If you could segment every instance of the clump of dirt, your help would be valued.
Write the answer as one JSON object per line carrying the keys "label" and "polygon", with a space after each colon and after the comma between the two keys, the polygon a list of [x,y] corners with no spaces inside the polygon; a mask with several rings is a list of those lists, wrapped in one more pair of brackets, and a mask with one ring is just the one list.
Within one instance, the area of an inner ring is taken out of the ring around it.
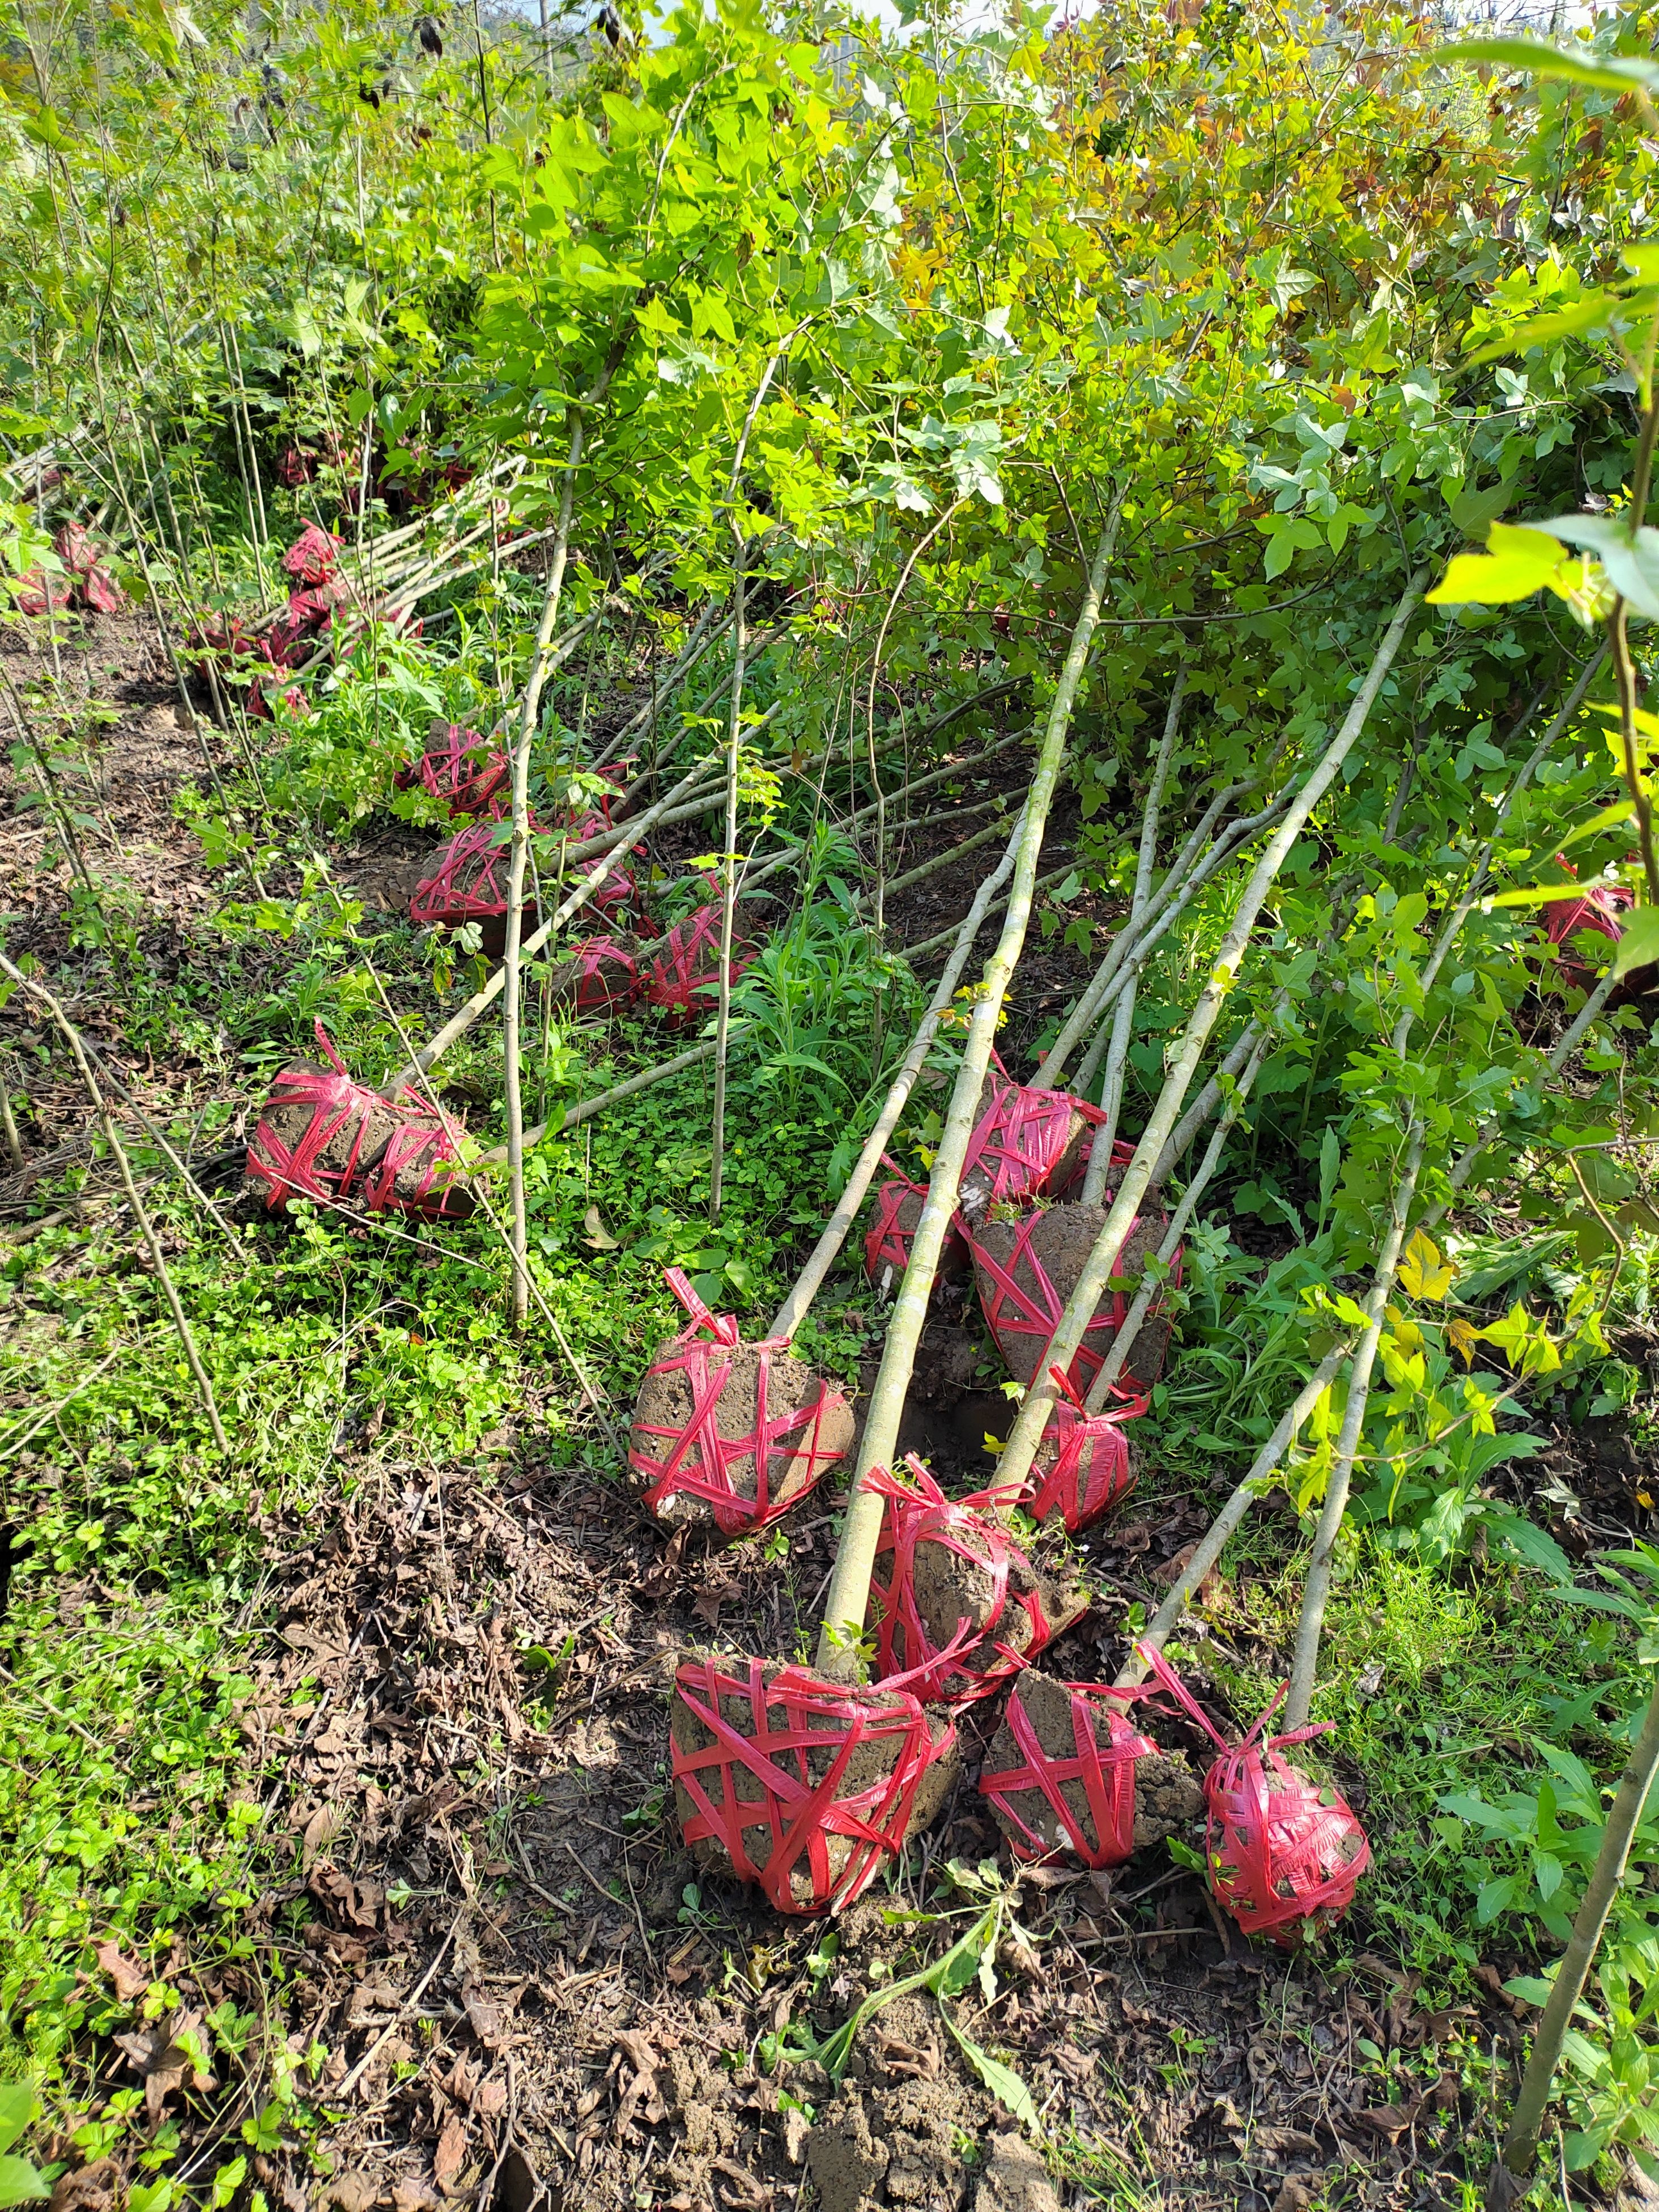
{"label": "clump of dirt", "polygon": [[[349,1204],[379,1177],[389,1149],[414,1126],[421,1140],[409,1146],[392,1179],[392,1204],[463,1220],[474,1212],[477,1200],[469,1178],[442,1163],[433,1176],[434,1151],[441,1143],[441,1133],[428,1118],[416,1120],[373,1092],[358,1088],[350,1110],[344,1114],[312,1158],[311,1177]],[[306,1142],[319,1115],[333,1109],[301,1099],[286,1100],[279,1095],[267,1101],[258,1115],[258,1125],[270,1130],[283,1158],[295,1155]],[[270,1183],[249,1170],[243,1186],[245,1197],[264,1203],[270,1197]],[[337,1080],[335,1072],[309,1061],[298,1061],[290,1072],[332,1085]],[[270,1164],[276,1169],[279,1157],[275,1146],[270,1152]]]}
{"label": "clump of dirt", "polygon": [[[705,1772],[703,1784],[716,1805],[754,1807],[754,1816],[742,1822],[742,1846],[757,1870],[769,1867],[781,1832],[792,1820],[792,1808],[775,1804],[760,1772],[735,1756],[726,1763],[725,1789],[716,1788]],[[876,1790],[894,1775],[909,1740],[903,1731],[866,1735],[846,1755],[836,1784],[836,1798],[848,1802]],[[936,1818],[960,1777],[960,1761],[946,1717],[929,1712],[927,1718],[935,1753],[916,1790],[906,1835],[917,1832]],[[814,1789],[825,1782],[854,1723],[815,1711],[810,1723],[814,1735],[833,1739],[810,1746],[804,1756],[806,1780]],[[719,1739],[677,1689],[669,1708],[672,1745],[684,1756],[715,1749]],[[752,1741],[757,1722],[748,1696],[732,1694],[719,1697],[719,1717],[735,1735]],[[772,1664],[761,1668],[768,1733],[790,1726],[787,1704],[770,1692],[786,1668]],[[826,1838],[828,1881],[832,1887],[841,1881],[860,1838],[833,1834]],[[689,1845],[693,1857],[709,1871],[731,1873],[733,1861],[726,1845],[717,1837],[702,1837]],[[814,1903],[814,1884],[803,1859],[790,1868],[791,1894],[803,1908]],[[800,1777],[801,1753],[757,1747],[757,1762],[776,1761],[794,1778]],[[683,1829],[696,1818],[698,1807],[683,1782],[676,1778],[674,1799]],[[872,1692],[870,1701],[881,1709],[902,1713],[907,1702],[899,1695]],[[740,1661],[735,1668],[740,1678],[748,1669]]]}
{"label": "clump of dirt", "polygon": [[[1181,1832],[1202,1816],[1206,1806],[1202,1790],[1188,1759],[1178,1751],[1153,1750],[1133,1759],[1133,1812],[1131,1844],[1139,1851]],[[1075,1760],[1078,1752],[1073,1700],[1069,1686],[1034,1669],[1019,1677],[1016,1693],[1042,1752],[1054,1762]],[[994,1818],[1010,1841],[1028,1848],[1026,1830],[1039,1837],[1051,1851],[1066,1852],[1069,1841],[1046,1794],[1035,1788],[1010,1793],[991,1804]],[[1095,1813],[1081,1778],[1060,1782],[1058,1788],[1075,1834],[1093,1858],[1098,1860],[1102,1841]],[[1006,1717],[987,1752],[986,1771],[1006,1772],[1025,1765],[1025,1758]],[[1101,1704],[1091,1708],[1095,1739],[1105,1753],[1109,1741],[1109,1709]]]}
{"label": "clump of dirt", "polygon": [[986,2099],[964,2078],[935,2008],[919,1997],[897,2000],[875,2016],[856,2047],[850,2078],[834,2104],[821,2113],[806,2139],[806,2165],[817,2197],[817,2212],[866,2212],[877,2204],[917,2207],[919,2212],[955,2212],[971,2199],[960,2143],[975,2135],[984,2124]]}
{"label": "clump of dirt", "polygon": [[[1000,1646],[1024,1656],[1032,1654],[1082,1616],[1089,1604],[1089,1594],[1067,1575],[1045,1572],[1008,1538],[1000,1525],[987,1517],[980,1532],[958,1527],[954,1533],[971,1544],[977,1556],[969,1557],[943,1540],[923,1535],[914,1547],[912,1583],[918,1613],[932,1649],[941,1651],[966,1624],[975,1638],[955,1663],[974,1674],[986,1674],[1000,1664]],[[1006,1559],[1006,1582],[1000,1601],[994,1561]],[[1035,1600],[1036,1615],[1046,1627],[1047,1635],[1040,1633],[1027,1600]],[[911,1654],[907,1663],[917,1664],[923,1655]]]}
{"label": "clump of dirt", "polygon": [[[824,1395],[814,1441],[811,1423],[768,1452],[768,1507],[802,1497],[831,1463],[843,1456],[854,1441],[854,1417],[845,1399],[793,1354],[766,1354],[765,1418],[768,1426],[793,1419]],[[708,1346],[710,1373],[724,1364],[726,1376],[711,1411],[715,1432],[722,1444],[748,1447],[721,1454],[725,1480],[734,1498],[752,1504],[758,1492],[754,1443],[758,1422],[762,1356],[754,1347],[740,1345],[730,1350]],[[659,1468],[668,1460],[697,1411],[692,1370],[678,1364],[650,1369],[639,1387],[629,1453]],[[715,1513],[708,1499],[687,1490],[673,1490],[652,1510],[665,1527],[713,1525]],[[680,1463],[688,1474],[714,1474],[695,1442]],[[659,1476],[641,1474],[641,1486],[648,1490]],[[678,1340],[672,1340],[658,1350],[660,1360]]]}
{"label": "clump of dirt", "polygon": [[[1103,1207],[1064,1203],[1021,1215],[1016,1219],[987,1219],[975,1233],[975,1270],[981,1300],[1001,1352],[1016,1380],[1030,1385],[1045,1364],[1053,1322],[1079,1281],[1108,1215]],[[1162,1370],[1171,1328],[1167,1319],[1150,1314],[1143,1323],[1121,1379],[1125,1383],[1149,1385]],[[1138,1285],[1147,1255],[1161,1243],[1167,1224],[1160,1214],[1137,1219],[1115,1261],[1112,1280]],[[1108,1291],[1085,1334],[1081,1351],[1103,1360],[1115,1337],[1114,1292]]]}

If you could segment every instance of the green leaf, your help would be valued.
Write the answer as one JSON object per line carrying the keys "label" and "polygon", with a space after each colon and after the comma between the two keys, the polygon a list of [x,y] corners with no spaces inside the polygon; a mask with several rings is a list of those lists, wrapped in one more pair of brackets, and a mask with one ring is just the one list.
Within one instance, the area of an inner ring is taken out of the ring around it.
{"label": "green leaf", "polygon": [[1659,959],[1659,908],[1645,907],[1636,909],[1624,920],[1622,933],[1614,953],[1614,974],[1620,976],[1640,966]]}
{"label": "green leaf", "polygon": [[1527,70],[1538,77],[1620,93],[1659,86],[1659,64],[1632,57],[1594,55],[1581,49],[1560,49],[1528,36],[1460,40],[1442,48],[1442,58]]}
{"label": "green leaf", "polygon": [[1547,532],[1566,543],[1597,555],[1613,587],[1632,607],[1651,619],[1659,620],[1659,531],[1647,526],[1632,532],[1620,518],[1574,514],[1548,520],[1532,526],[1534,532]]}
{"label": "green leaf", "polygon": [[1516,527],[1494,521],[1488,534],[1486,555],[1462,555],[1454,557],[1441,584],[1425,596],[1427,603],[1435,605],[1501,604],[1523,599],[1549,586],[1563,560],[1559,544],[1541,528]]}
{"label": "green leaf", "polygon": [[1500,517],[1515,495],[1512,478],[1482,491],[1463,489],[1450,501],[1449,510],[1454,525],[1471,539],[1483,541],[1487,527]]}
{"label": "green leaf", "polygon": [[33,2099],[32,2088],[26,2082],[0,2083],[0,2151],[7,2151],[27,2127],[33,2112]]}
{"label": "green leaf", "polygon": [[0,2156],[0,2209],[49,2199],[52,2194],[50,2187],[33,2164],[16,2156]]}
{"label": "green leaf", "polygon": [[1015,2118],[1035,2134],[1042,2134],[1040,2117],[1030,2091],[1018,2074],[993,2057],[960,2028],[943,2002],[939,2008],[946,2027],[984,2083]]}

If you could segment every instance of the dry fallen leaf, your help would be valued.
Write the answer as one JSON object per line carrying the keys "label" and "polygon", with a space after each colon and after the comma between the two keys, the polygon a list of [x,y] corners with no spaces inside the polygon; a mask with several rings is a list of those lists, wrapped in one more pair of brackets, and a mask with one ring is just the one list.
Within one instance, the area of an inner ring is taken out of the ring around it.
{"label": "dry fallen leaf", "polygon": [[434,2179],[439,2190],[446,2195],[452,2194],[454,2185],[466,2160],[467,2138],[465,2124],[458,2115],[452,2114],[441,2129],[434,2154],[433,2170]]}
{"label": "dry fallen leaf", "polygon": [[307,1822],[302,1835],[301,1850],[302,1869],[308,1874],[337,1839],[344,1826],[344,1812],[339,1806],[325,1805],[319,1809]]}
{"label": "dry fallen leaf", "polygon": [[99,1965],[112,1981],[118,1998],[125,2002],[141,1996],[149,1985],[149,1978],[146,1971],[125,1957],[112,1939],[97,1946],[94,1954]]}
{"label": "dry fallen leaf", "polygon": [[604,1224],[597,1205],[591,1205],[583,1218],[584,1242],[594,1251],[603,1251],[618,1249],[618,1240],[609,1233]]}
{"label": "dry fallen leaf", "polygon": [[1353,2115],[1357,2123],[1366,2127],[1392,2144],[1413,2124],[1424,2100],[1420,2096],[1403,2104],[1395,2104],[1360,2112]]}
{"label": "dry fallen leaf", "polygon": [[499,2079],[492,2079],[479,2085],[471,2100],[471,2109],[484,2118],[495,2118],[506,2111],[508,2100],[506,2083]]}

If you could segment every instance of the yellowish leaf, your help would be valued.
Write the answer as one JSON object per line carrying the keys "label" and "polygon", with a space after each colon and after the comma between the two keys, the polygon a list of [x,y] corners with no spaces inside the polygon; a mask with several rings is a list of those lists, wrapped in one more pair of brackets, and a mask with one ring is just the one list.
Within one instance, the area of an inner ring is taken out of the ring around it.
{"label": "yellowish leaf", "polygon": [[1455,1271],[1454,1264],[1443,1258],[1434,1241],[1420,1229],[1413,1234],[1407,1246],[1400,1267],[1400,1282],[1408,1295],[1418,1299],[1441,1300],[1448,1295]]}

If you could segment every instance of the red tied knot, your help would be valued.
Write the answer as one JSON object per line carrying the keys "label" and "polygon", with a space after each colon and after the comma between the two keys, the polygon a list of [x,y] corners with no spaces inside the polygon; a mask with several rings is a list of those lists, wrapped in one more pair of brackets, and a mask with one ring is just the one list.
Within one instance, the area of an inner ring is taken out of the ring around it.
{"label": "red tied knot", "polygon": [[1052,1418],[1043,1430],[1037,1456],[1023,1501],[1032,1517],[1042,1523],[1058,1511],[1068,1532],[1079,1534],[1091,1527],[1129,1496],[1137,1479],[1124,1424],[1144,1414],[1148,1402],[1144,1393],[1120,1391],[1122,1404],[1092,1417],[1063,1370],[1052,1365],[1048,1374],[1059,1394]]}
{"label": "red tied knot", "polygon": [[955,1731],[931,1718],[908,1691],[834,1685],[801,1664],[774,1668],[755,1658],[688,1659],[678,1669],[671,1713],[672,1774],[684,1838],[701,1864],[720,1866],[723,1857],[739,1880],[757,1885],[777,1910],[795,1916],[841,1911],[862,1893],[897,1855],[917,1817],[930,1817],[950,1771]]}
{"label": "red tied knot", "polygon": [[353,1080],[319,1019],[314,1031],[327,1068],[296,1064],[278,1073],[248,1146],[246,1169],[250,1182],[264,1185],[266,1208],[276,1211],[295,1196],[374,1212],[391,1211],[461,1218],[471,1212],[471,1199],[459,1176],[460,1125],[406,1087],[392,1101]]}
{"label": "red tied knot", "polygon": [[629,1464],[645,1483],[644,1504],[658,1517],[684,1517],[672,1511],[677,1499],[704,1508],[720,1532],[733,1536],[772,1524],[815,1486],[826,1468],[842,1457],[852,1439],[853,1415],[846,1398],[791,1356],[787,1338],[744,1344],[736,1317],[712,1313],[682,1269],[665,1270],[666,1285],[690,1316],[690,1326],[658,1353],[641,1388],[629,1444]]}
{"label": "red tied knot", "polygon": [[1239,1744],[1229,1744],[1157,1649],[1142,1642],[1135,1647],[1164,1688],[1220,1750],[1203,1782],[1207,1807],[1206,1871],[1213,1895],[1246,1934],[1266,1935],[1286,1949],[1336,1920],[1347,1907],[1372,1856],[1362,1824],[1334,1785],[1322,1785],[1281,1756],[1281,1749],[1328,1732],[1334,1723],[1317,1723],[1265,1739],[1266,1726],[1287,1692],[1281,1689]]}
{"label": "red tied knot", "polygon": [[[877,1561],[890,1559],[887,1578],[872,1577],[870,1602],[878,1642],[878,1680],[900,1677],[914,1683],[924,1702],[957,1705],[989,1696],[1050,1641],[1059,1626],[1047,1618],[1040,1577],[996,1512],[1015,1500],[1010,1489],[989,1489],[954,1502],[947,1498],[922,1462],[913,1453],[907,1457],[908,1482],[878,1467],[865,1474],[865,1486],[888,1501]],[[961,1579],[950,1566],[952,1559],[967,1562],[977,1583],[977,1621],[961,1611]]]}
{"label": "red tied knot", "polygon": [[[1030,1863],[1070,1854],[1088,1869],[1110,1869],[1127,1860],[1135,1847],[1135,1766],[1139,1758],[1157,1755],[1157,1746],[1131,1726],[1122,1709],[1143,1692],[1085,1683],[1054,1684],[1027,1673],[1014,1685],[1002,1720],[1018,1755],[1017,1763],[993,1768],[988,1757],[978,1786],[997,1811],[1016,1858]],[[1064,1750],[1044,1746],[1027,1708],[1024,1693],[1033,1684],[1045,1693],[1045,1704],[1068,1697],[1072,1745]]]}

